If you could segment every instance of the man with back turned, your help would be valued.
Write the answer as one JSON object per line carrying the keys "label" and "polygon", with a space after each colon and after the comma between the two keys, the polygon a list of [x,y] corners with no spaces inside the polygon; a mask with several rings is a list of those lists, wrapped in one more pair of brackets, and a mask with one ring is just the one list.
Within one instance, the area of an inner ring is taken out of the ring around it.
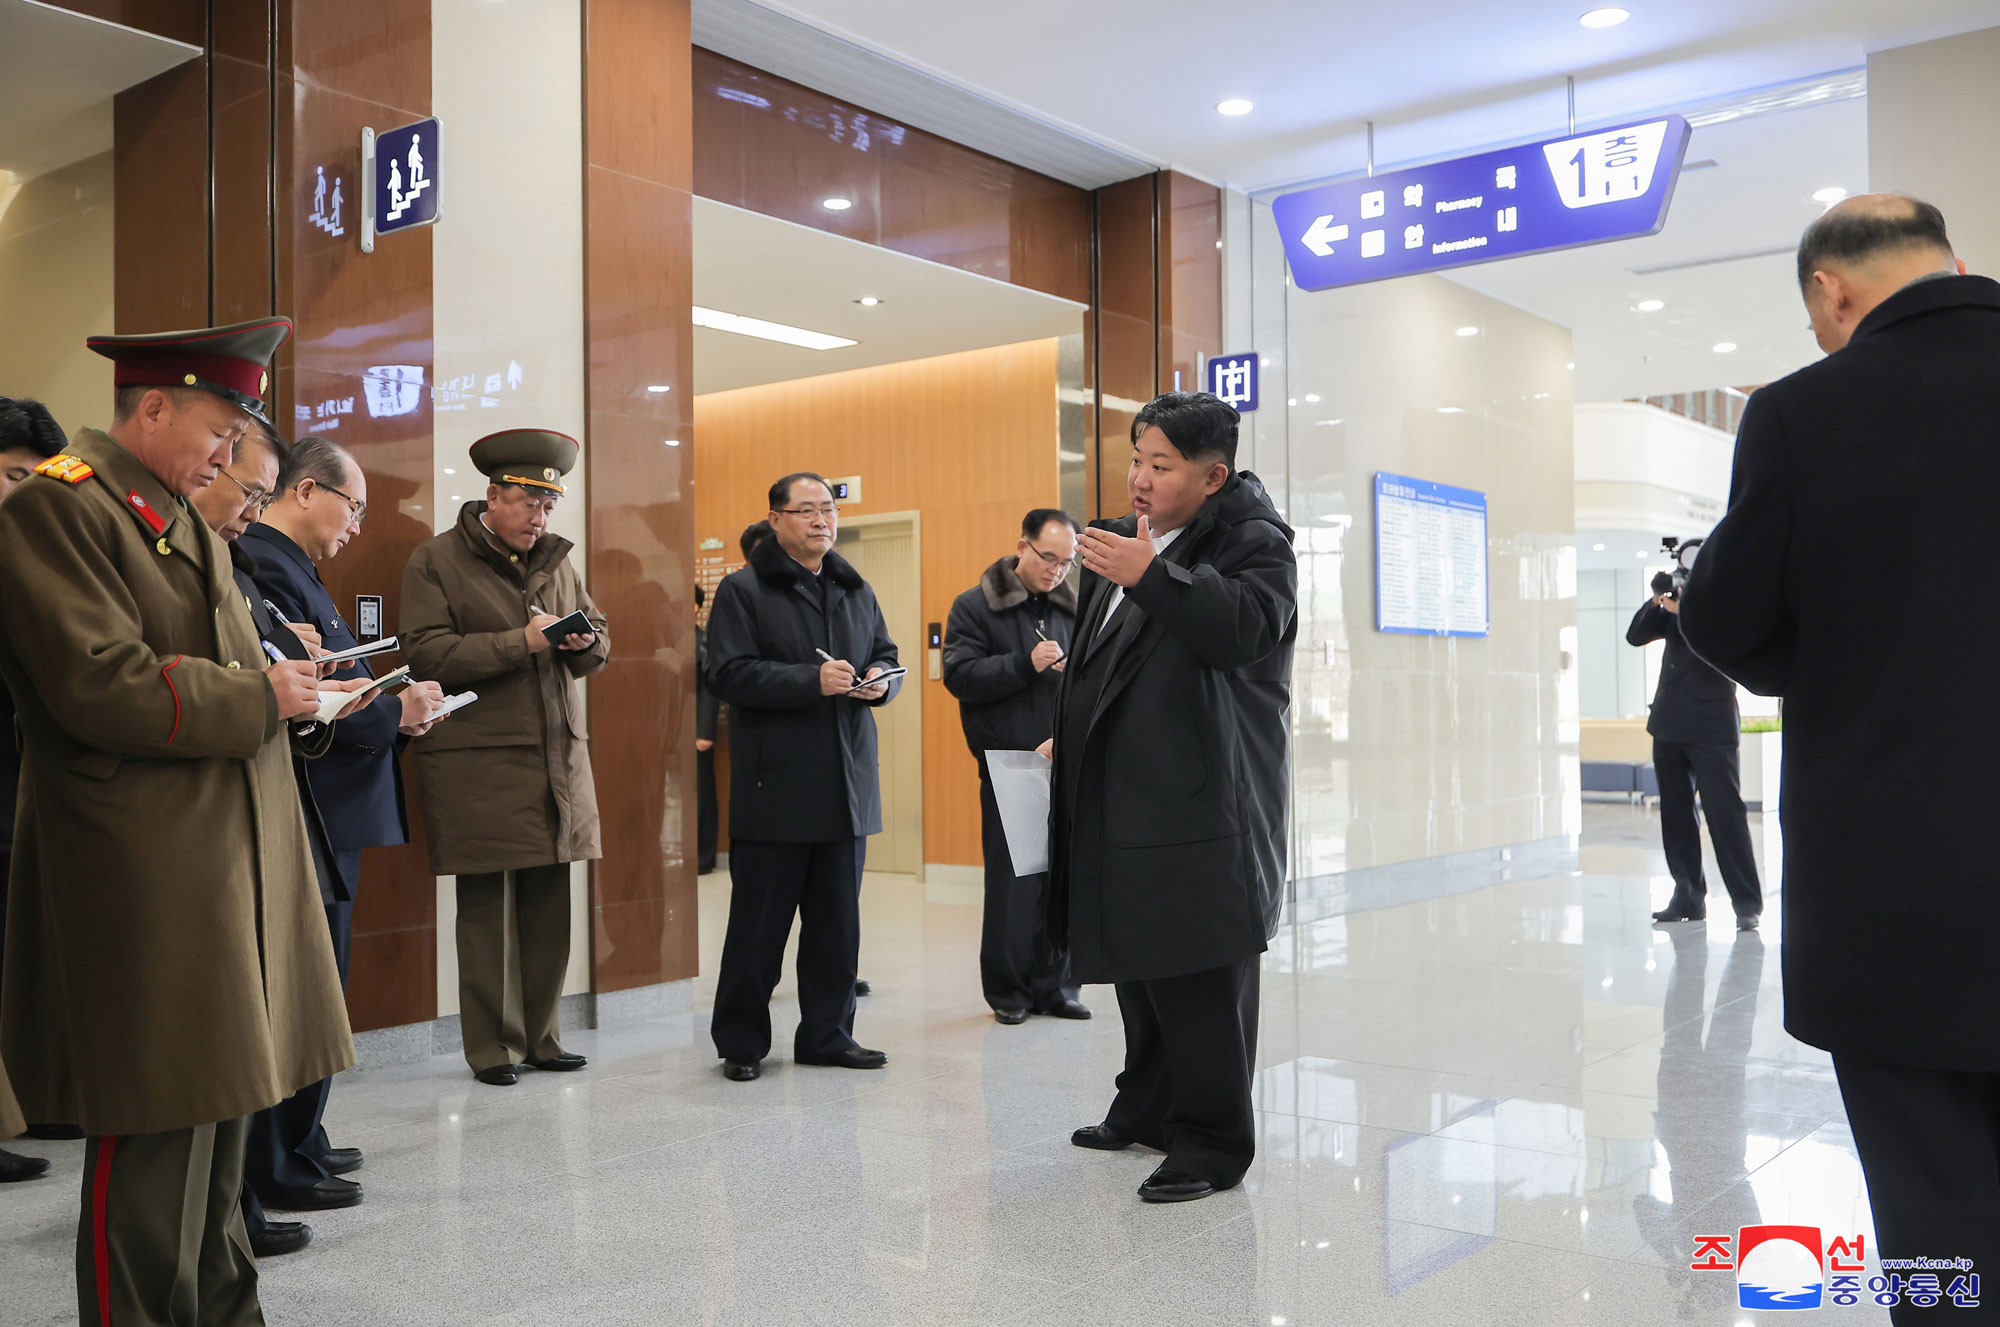
{"label": "man with back turned", "polygon": [[[1995,887],[1992,759],[2000,744],[2000,619],[1967,595],[1992,553],[1992,494],[2000,489],[2000,283],[1962,274],[1937,208],[1902,197],[1870,194],[1840,203],[1805,230],[1797,272],[1824,359],[1753,394],[1741,423],[1728,512],[1697,558],[1682,601],[1681,628],[1697,653],[1754,692],[1784,697],[1784,899],[1782,949],[1786,1030],[1830,1052],[1868,1188],[1881,1259],[1968,1259],[1990,1282],[2000,1271],[2000,897]],[[1926,1312],[1905,1303],[1891,1314],[1901,1324]],[[1946,1303],[1937,1312],[1970,1321]]]}
{"label": "man with back turned", "polygon": [[1276,928],[1284,875],[1289,701],[1297,577],[1291,534],[1254,476],[1234,469],[1239,415],[1212,394],[1175,392],[1155,399],[1134,418],[1128,488],[1135,514],[1086,529],[1075,643],[1058,698],[1053,745],[1051,872],[1043,916],[1050,943],[1069,948],[1078,982],[1114,982],[1124,1023],[1127,1058],[1104,1122],[1075,1131],[1076,1145],[1112,1151],[1140,1142],[1167,1154],[1138,1192],[1149,1203],[1195,1200],[1238,1185],[1254,1158],[1253,1076],[1260,958]]}

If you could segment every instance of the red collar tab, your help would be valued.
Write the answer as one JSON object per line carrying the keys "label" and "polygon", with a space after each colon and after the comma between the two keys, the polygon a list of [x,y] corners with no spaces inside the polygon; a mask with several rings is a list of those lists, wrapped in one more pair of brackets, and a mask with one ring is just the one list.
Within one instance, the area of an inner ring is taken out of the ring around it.
{"label": "red collar tab", "polygon": [[128,502],[156,534],[163,534],[167,527],[167,521],[135,489],[128,493]]}

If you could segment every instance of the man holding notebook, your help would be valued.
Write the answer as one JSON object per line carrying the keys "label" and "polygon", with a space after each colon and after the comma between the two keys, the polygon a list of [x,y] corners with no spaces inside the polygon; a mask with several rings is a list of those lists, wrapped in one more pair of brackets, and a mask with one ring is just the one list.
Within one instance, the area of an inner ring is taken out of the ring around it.
{"label": "man holding notebook", "polygon": [[[303,782],[324,828],[329,868],[321,885],[342,989],[347,984],[354,903],[359,885],[362,849],[407,843],[408,829],[397,753],[409,738],[429,732],[445,701],[436,681],[423,681],[377,698],[333,725],[324,752],[301,764]],[[237,541],[260,596],[287,622],[311,629],[328,652],[343,652],[360,644],[320,579],[316,565],[336,555],[358,533],[367,508],[367,478],[353,456],[337,443],[308,436],[292,447],[267,494],[240,493],[259,511]],[[330,1083],[321,1083],[290,1099],[253,1127],[245,1173],[264,1205],[281,1210],[319,1210],[354,1205],[363,1197],[359,1183],[342,1178],[363,1165],[359,1148],[333,1148],[321,1123]],[[337,667],[332,676],[341,681],[369,680],[374,674],[365,658]]]}

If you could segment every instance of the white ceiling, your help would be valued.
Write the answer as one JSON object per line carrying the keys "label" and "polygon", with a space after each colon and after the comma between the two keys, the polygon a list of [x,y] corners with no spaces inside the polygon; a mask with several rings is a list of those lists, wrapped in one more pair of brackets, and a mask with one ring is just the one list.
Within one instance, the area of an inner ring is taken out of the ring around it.
{"label": "white ceiling", "polygon": [[112,148],[111,96],[200,54],[200,48],[25,0],[0,0],[0,170],[26,179]]}
{"label": "white ceiling", "polygon": [[[1651,237],[1459,269],[1450,278],[1573,328],[1576,361],[1575,400],[1602,401],[1770,381],[1819,358],[1795,280],[1793,252],[1803,228],[1824,209],[1810,195],[1829,186],[1865,193],[1868,167],[1866,101],[1855,99],[1696,128],[1686,161],[1714,160],[1717,166],[1683,173],[1664,229]],[[1649,269],[1748,253],[1762,255],[1656,273]],[[1664,310],[1642,315],[1632,307],[1647,298],[1665,301]],[[1727,341],[1740,347],[1732,354],[1716,355],[1711,346]]]}
{"label": "white ceiling", "polygon": [[[695,390],[704,393],[1081,332],[1083,305],[703,198],[694,200],[694,302],[701,306],[857,340],[857,346],[815,351],[706,328],[694,329]],[[865,295],[882,301],[872,308],[854,302]]]}
{"label": "white ceiling", "polygon": [[[1473,146],[1533,138],[1564,127],[1564,75],[1576,76],[1579,121],[1595,123],[1860,65],[1872,51],[2000,24],[1999,0],[1623,0],[1633,18],[1614,29],[1586,30],[1576,20],[1595,0],[1460,0],[1429,6],[1345,0],[1091,0],[1014,0],[1003,8],[938,5],[935,0],[759,0],[763,7],[790,15],[850,43],[894,56],[1004,104],[1010,104],[1137,156],[1249,191],[1351,170],[1364,163],[1362,121],[1375,120],[1377,164],[1432,158]],[[1249,97],[1257,109],[1239,120],[1219,116],[1213,106],[1226,97]]]}
{"label": "white ceiling", "polygon": [[1641,571],[1649,576],[1652,571],[1671,568],[1671,559],[1662,551],[1660,534],[1628,531],[1596,531],[1580,529],[1577,533],[1577,567],[1579,571]]}

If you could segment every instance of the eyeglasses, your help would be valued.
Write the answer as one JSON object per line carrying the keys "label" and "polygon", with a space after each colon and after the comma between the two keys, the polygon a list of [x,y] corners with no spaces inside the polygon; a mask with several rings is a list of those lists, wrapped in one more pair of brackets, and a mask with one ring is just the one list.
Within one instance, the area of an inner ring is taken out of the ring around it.
{"label": "eyeglasses", "polygon": [[833,518],[837,511],[837,506],[830,504],[808,506],[799,508],[777,509],[780,514],[805,517],[809,519],[814,517],[827,518]]}
{"label": "eyeglasses", "polygon": [[261,514],[269,510],[276,500],[276,495],[265,491],[261,487],[255,488],[245,485],[227,470],[223,469],[220,474],[227,478],[241,490],[245,496],[245,506],[253,506]]}
{"label": "eyeglasses", "polygon": [[1046,565],[1061,571],[1066,572],[1075,565],[1077,560],[1075,556],[1065,559],[1061,559],[1050,553],[1041,549],[1031,541],[1026,544]]}
{"label": "eyeglasses", "polygon": [[357,525],[365,521],[368,510],[367,504],[354,498],[331,484],[313,481],[321,488],[341,498],[349,507],[351,518]]}

